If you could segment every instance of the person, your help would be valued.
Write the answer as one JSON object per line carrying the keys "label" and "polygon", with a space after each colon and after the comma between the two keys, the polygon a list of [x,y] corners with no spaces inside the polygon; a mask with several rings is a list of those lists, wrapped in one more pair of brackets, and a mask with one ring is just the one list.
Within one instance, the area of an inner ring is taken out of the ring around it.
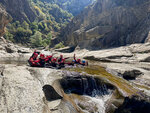
{"label": "person", "polygon": [[64,67],[65,62],[65,58],[63,58],[63,55],[60,55],[60,58],[58,60],[58,64],[60,67]]}
{"label": "person", "polygon": [[53,67],[57,67],[57,58],[53,58],[51,62],[51,66]]}
{"label": "person", "polygon": [[74,66],[75,62],[75,60],[72,60],[72,62],[65,62],[65,64],[72,66]]}
{"label": "person", "polygon": [[41,67],[45,67],[45,55],[44,54],[40,54],[39,62],[40,66]]}
{"label": "person", "polygon": [[76,64],[81,64],[81,59],[76,59],[75,53],[74,55],[74,60]]}
{"label": "person", "polygon": [[75,53],[74,55],[74,60],[75,64],[79,64],[85,66],[85,65],[88,66],[88,62],[87,62],[84,60],[81,61],[81,59],[76,59]]}
{"label": "person", "polygon": [[31,57],[30,57],[28,61],[30,65],[30,66],[35,67],[39,66],[39,61],[37,60],[38,54],[35,50],[34,52]]}
{"label": "person", "polygon": [[51,66],[51,62],[52,62],[53,55],[50,55],[46,57],[45,60],[46,66]]}
{"label": "person", "polygon": [[40,55],[39,54],[41,53],[36,50],[34,50],[33,54],[30,56],[32,57],[36,54]]}

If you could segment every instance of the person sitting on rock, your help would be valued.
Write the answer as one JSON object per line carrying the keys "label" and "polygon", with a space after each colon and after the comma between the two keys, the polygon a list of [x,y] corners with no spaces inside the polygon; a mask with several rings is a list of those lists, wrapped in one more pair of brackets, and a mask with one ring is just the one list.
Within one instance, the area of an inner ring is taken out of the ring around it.
{"label": "person sitting on rock", "polygon": [[30,65],[30,66],[35,67],[39,66],[39,60],[37,60],[38,54],[35,50],[34,52],[28,61]]}
{"label": "person sitting on rock", "polygon": [[40,54],[40,57],[38,63],[39,61],[40,67],[45,67],[45,55],[44,54]]}
{"label": "person sitting on rock", "polygon": [[73,62],[65,62],[65,64],[72,66],[74,66],[75,62],[75,60],[71,61]]}
{"label": "person sitting on rock", "polygon": [[65,62],[65,58],[63,58],[63,55],[60,55],[60,58],[58,59],[58,63],[60,67],[64,67]]}
{"label": "person sitting on rock", "polygon": [[81,59],[76,59],[76,57],[74,53],[74,58],[75,64],[81,64]]}
{"label": "person sitting on rock", "polygon": [[53,58],[51,62],[51,66],[56,67],[57,67],[57,58]]}
{"label": "person sitting on rock", "polygon": [[53,55],[50,55],[45,58],[46,66],[51,66],[51,62],[52,62]]}
{"label": "person sitting on rock", "polygon": [[74,60],[75,64],[80,64],[84,66],[86,66],[84,65],[88,66],[88,62],[84,61],[86,60],[81,61],[81,59],[76,59],[75,53],[74,55]]}
{"label": "person sitting on rock", "polygon": [[82,60],[81,65],[86,66],[88,66],[88,62],[87,62],[84,60]]}

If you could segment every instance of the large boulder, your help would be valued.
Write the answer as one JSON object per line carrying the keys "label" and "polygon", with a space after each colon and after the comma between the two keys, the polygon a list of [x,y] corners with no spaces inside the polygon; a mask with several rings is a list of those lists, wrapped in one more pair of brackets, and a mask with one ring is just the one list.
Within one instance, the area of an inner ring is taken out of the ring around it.
{"label": "large boulder", "polygon": [[42,88],[44,85],[45,84],[51,84],[57,79],[62,77],[58,76],[60,75],[60,72],[56,71],[57,70],[47,69],[37,68],[33,69],[29,67],[24,66],[6,65],[5,66],[1,73],[2,73],[2,77],[0,74],[0,112],[3,113],[8,113],[6,112],[15,113],[47,113],[43,111],[45,111],[45,107],[46,105],[43,99],[44,98],[44,94],[42,90]]}

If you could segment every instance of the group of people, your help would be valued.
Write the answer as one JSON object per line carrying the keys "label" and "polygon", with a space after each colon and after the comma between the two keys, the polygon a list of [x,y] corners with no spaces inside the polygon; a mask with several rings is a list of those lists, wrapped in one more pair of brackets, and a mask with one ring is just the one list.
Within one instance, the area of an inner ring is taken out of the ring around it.
{"label": "group of people", "polygon": [[[76,64],[82,65],[84,66],[88,65],[88,62],[85,61],[80,59],[76,59],[76,57],[74,53],[73,60],[70,62],[66,62],[66,58],[67,59],[70,57],[64,58],[63,55],[60,55],[59,59],[58,57],[56,58],[52,56],[54,55],[50,55],[46,56],[44,54],[40,54],[40,52],[38,52],[35,50],[31,57],[30,57],[28,61],[30,65],[30,66],[35,67],[57,67],[61,68],[66,66],[64,65],[72,65],[72,66]],[[40,56],[39,58],[37,57]]]}

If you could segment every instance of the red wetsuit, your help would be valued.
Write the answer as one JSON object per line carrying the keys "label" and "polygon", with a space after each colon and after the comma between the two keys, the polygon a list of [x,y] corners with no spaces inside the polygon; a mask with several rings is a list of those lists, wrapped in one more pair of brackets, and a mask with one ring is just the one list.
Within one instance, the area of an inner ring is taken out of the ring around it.
{"label": "red wetsuit", "polygon": [[31,57],[30,56],[29,62],[30,66],[31,66],[35,67],[39,65],[39,60],[37,60],[38,55],[35,51]]}

